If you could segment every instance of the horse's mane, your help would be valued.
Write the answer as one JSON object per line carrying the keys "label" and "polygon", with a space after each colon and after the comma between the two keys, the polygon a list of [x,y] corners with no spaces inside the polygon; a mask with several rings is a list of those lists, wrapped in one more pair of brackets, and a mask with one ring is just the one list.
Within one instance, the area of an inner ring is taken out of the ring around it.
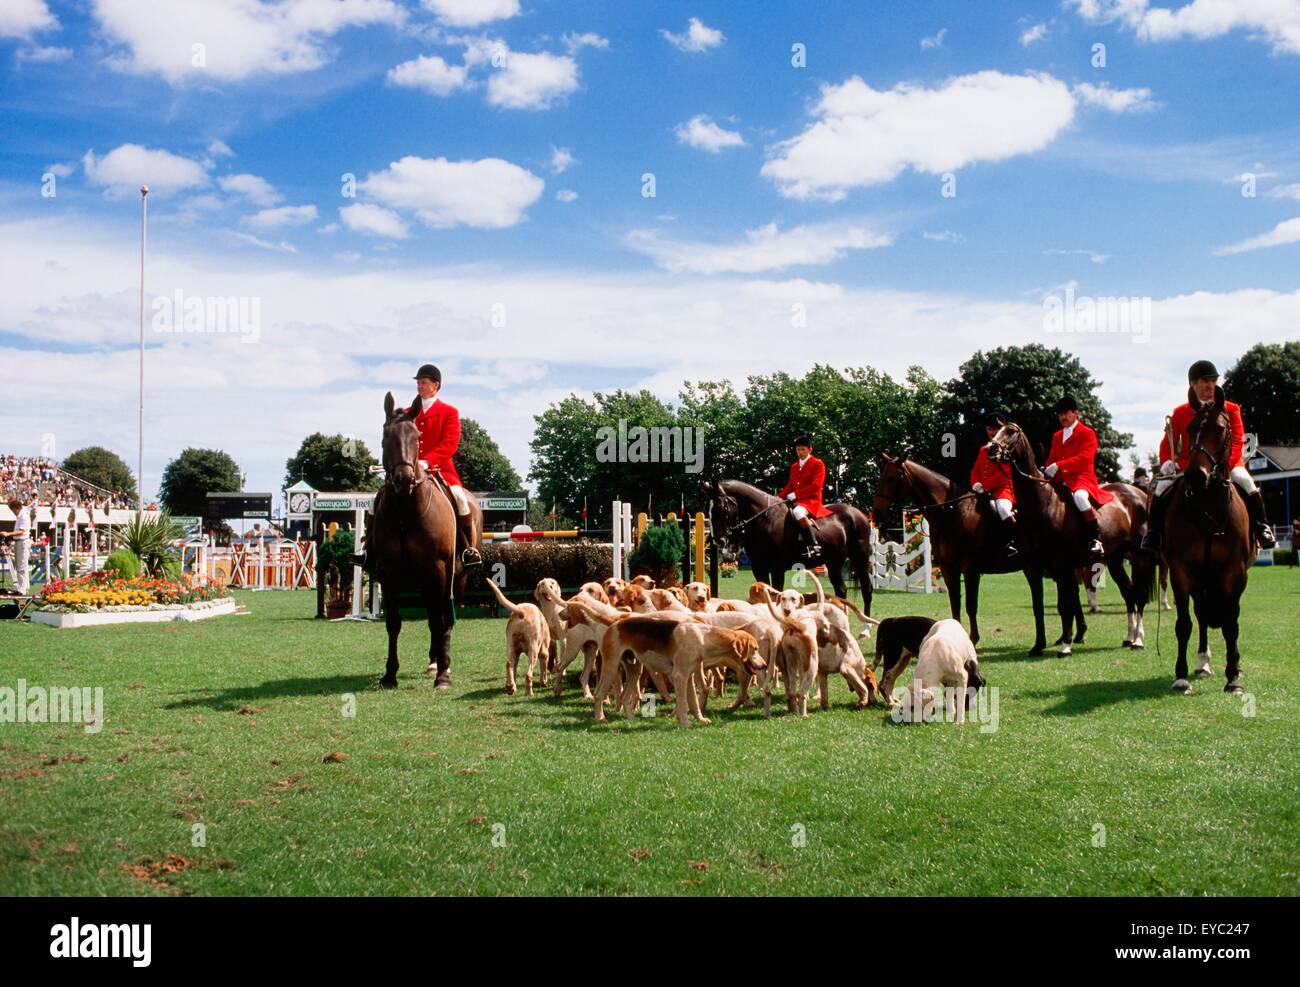
{"label": "horse's mane", "polygon": [[945,487],[947,492],[951,493],[955,490],[964,491],[968,489],[964,484],[957,480],[949,477],[912,459],[906,459],[902,465],[902,469],[906,471],[909,466],[914,468],[917,473],[923,478],[928,478]]}
{"label": "horse's mane", "polygon": [[780,499],[757,487],[739,480],[722,480],[720,485],[724,492],[733,496],[740,494],[759,502],[760,506],[764,507]]}

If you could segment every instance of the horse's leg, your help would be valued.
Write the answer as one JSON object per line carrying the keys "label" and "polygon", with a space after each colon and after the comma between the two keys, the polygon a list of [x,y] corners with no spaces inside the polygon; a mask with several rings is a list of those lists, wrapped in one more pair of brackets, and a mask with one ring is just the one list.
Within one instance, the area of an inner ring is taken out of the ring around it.
{"label": "horse's leg", "polygon": [[1081,596],[1079,591],[1080,587],[1079,581],[1075,577],[1070,592],[1070,597],[1073,605],[1075,621],[1077,632],[1074,636],[1074,643],[1083,644],[1087,627],[1084,615]]}
{"label": "horse's leg", "polygon": [[1226,653],[1225,677],[1226,681],[1224,692],[1241,694],[1243,691],[1240,681],[1240,657],[1238,649],[1239,623],[1239,612],[1240,606],[1239,597],[1229,597],[1224,604],[1224,619],[1222,627]]}
{"label": "horse's leg", "polygon": [[1208,630],[1205,624],[1201,623],[1198,628],[1198,646],[1197,653],[1198,663],[1193,675],[1197,677],[1208,677],[1213,675],[1213,669],[1210,663],[1211,652],[1208,640]]}
{"label": "horse's leg", "polygon": [[940,568],[944,581],[948,588],[949,601],[952,619],[960,621],[962,592],[961,585],[961,571],[948,562],[940,562]]}
{"label": "horse's leg", "polygon": [[[1136,595],[1134,586],[1123,566],[1123,560],[1118,551],[1113,558],[1107,562],[1106,566],[1125,603],[1128,624],[1126,634],[1121,646],[1127,648],[1138,647],[1138,619]],[[1095,581],[1096,574],[1089,577]]]}
{"label": "horse's leg", "polygon": [[973,569],[965,573],[967,598],[966,607],[970,625],[970,637],[972,644],[977,644],[980,638],[978,628],[977,616],[979,591],[981,575],[978,571]]}
{"label": "horse's leg", "polygon": [[840,557],[836,558],[832,556],[833,561],[826,562],[827,567],[834,594],[846,600],[848,595],[843,574],[844,558]]}
{"label": "horse's leg", "polygon": [[1187,648],[1192,628],[1192,619],[1189,610],[1189,599],[1187,594],[1175,583],[1175,602],[1178,614],[1175,627],[1178,644],[1178,653],[1175,672],[1175,680],[1172,687],[1175,692],[1188,693],[1191,687],[1188,679]]}
{"label": "horse's leg", "polygon": [[388,639],[388,650],[386,671],[380,682],[381,688],[392,689],[397,687],[397,673],[399,666],[397,647],[398,640],[401,630],[401,617],[399,603],[399,596],[396,585],[382,584],[381,588],[384,601],[385,621]]}
{"label": "horse's leg", "polygon": [[1044,606],[1043,575],[1041,568],[1027,568],[1023,570],[1030,589],[1032,608],[1034,612],[1035,626],[1035,643],[1028,653],[1030,657],[1042,656],[1046,647]]}
{"label": "horse's leg", "polygon": [[1058,654],[1061,658],[1072,655],[1073,627],[1076,613],[1080,608],[1079,604],[1078,583],[1072,569],[1067,567],[1064,573],[1058,572],[1054,575],[1057,591],[1057,608],[1062,624],[1062,634]]}

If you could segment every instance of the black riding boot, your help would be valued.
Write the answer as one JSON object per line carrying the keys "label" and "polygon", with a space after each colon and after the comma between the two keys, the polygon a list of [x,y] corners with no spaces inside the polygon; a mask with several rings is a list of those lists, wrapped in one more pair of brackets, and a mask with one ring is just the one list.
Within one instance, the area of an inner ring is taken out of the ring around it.
{"label": "black riding boot", "polygon": [[1095,508],[1090,508],[1087,512],[1083,513],[1082,518],[1086,537],[1088,541],[1088,550],[1090,561],[1099,559],[1104,556],[1104,548],[1100,540],[1099,522]]}
{"label": "black riding boot", "polygon": [[1157,551],[1162,547],[1163,537],[1163,517],[1167,496],[1153,494],[1150,500],[1148,511],[1147,529],[1143,536],[1140,547],[1145,551]]}
{"label": "black riding boot", "polygon": [[1260,549],[1273,549],[1276,543],[1274,534],[1266,519],[1264,502],[1261,491],[1257,490],[1245,498],[1254,535]]}
{"label": "black riding boot", "polygon": [[482,557],[477,547],[474,543],[473,514],[462,515],[457,515],[458,545],[461,549],[460,557],[462,565],[467,571],[482,566],[483,562]]}
{"label": "black riding boot", "polygon": [[800,538],[805,547],[805,556],[811,559],[817,557],[820,553],[820,549],[816,539],[815,531],[809,518],[805,518],[799,525],[800,533]]}
{"label": "black riding boot", "polygon": [[1016,524],[1016,518],[1013,513],[1002,521],[1003,529],[1006,539],[1005,553],[1005,558],[1010,559],[1014,559],[1018,557],[1018,549],[1015,542]]}

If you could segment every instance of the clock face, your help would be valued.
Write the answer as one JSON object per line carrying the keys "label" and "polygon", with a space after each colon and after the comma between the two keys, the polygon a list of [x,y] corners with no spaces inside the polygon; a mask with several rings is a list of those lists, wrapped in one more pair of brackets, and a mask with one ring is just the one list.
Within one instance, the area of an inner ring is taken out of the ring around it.
{"label": "clock face", "polygon": [[300,514],[309,512],[310,508],[310,497],[304,493],[296,493],[291,497],[290,504],[291,512]]}

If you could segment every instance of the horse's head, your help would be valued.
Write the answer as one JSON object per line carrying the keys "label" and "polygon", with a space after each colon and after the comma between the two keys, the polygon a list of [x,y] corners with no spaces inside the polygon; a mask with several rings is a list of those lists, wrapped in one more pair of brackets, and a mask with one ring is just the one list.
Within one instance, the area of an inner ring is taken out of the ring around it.
{"label": "horse's head", "polygon": [[1227,484],[1231,465],[1227,460],[1231,450],[1232,436],[1231,425],[1224,410],[1225,394],[1216,384],[1214,401],[1198,404],[1194,388],[1188,388],[1189,405],[1197,409],[1187,431],[1192,438],[1189,464],[1185,471],[1185,489],[1189,496],[1205,490],[1212,479]]}
{"label": "horse's head", "polygon": [[706,494],[711,503],[710,514],[710,520],[714,531],[719,538],[725,536],[729,526],[735,523],[739,514],[739,506],[735,497],[728,493],[722,482],[717,481],[706,484]]}
{"label": "horse's head", "polygon": [[1033,475],[1036,470],[1031,444],[1024,430],[1014,422],[1006,421],[998,430],[994,437],[986,445],[990,460],[999,463],[1009,463],[1018,465],[1025,474]]}
{"label": "horse's head", "polygon": [[396,408],[391,391],[385,398],[385,419],[382,442],[382,460],[388,484],[399,494],[406,495],[412,493],[421,479],[419,464],[419,430],[414,424],[416,404],[409,408]]}
{"label": "horse's head", "polygon": [[887,516],[893,505],[907,499],[911,492],[910,480],[906,468],[908,453],[905,451],[897,457],[892,457],[887,453],[881,453],[882,468],[872,505],[872,514],[878,523]]}

